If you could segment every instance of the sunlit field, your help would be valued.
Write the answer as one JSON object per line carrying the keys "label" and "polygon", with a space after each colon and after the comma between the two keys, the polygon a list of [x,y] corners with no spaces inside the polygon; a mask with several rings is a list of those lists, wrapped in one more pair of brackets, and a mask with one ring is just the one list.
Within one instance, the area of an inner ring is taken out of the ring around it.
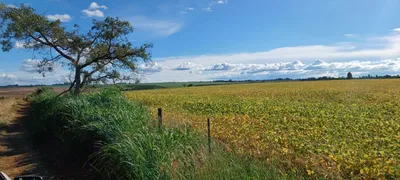
{"label": "sunlit field", "polygon": [[370,178],[400,178],[400,80],[344,80],[340,81],[286,82],[230,85],[137,91],[127,92],[127,96],[132,100],[138,101],[153,108],[154,116],[158,107],[163,108],[165,125],[178,125],[188,123],[202,132],[206,130],[206,118],[211,119],[213,137],[228,145],[227,150],[234,150],[243,154],[250,154],[258,158],[264,158],[269,162],[278,162],[283,170],[289,172],[304,171],[310,176]]}

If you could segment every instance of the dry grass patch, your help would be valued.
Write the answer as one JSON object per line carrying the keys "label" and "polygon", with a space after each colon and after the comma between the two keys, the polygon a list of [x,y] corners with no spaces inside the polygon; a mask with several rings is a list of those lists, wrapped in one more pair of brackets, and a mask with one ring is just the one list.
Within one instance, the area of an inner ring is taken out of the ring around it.
{"label": "dry grass patch", "polygon": [[11,123],[11,121],[15,119],[17,115],[16,107],[17,105],[18,100],[15,98],[0,98],[0,128],[2,128],[6,126]]}

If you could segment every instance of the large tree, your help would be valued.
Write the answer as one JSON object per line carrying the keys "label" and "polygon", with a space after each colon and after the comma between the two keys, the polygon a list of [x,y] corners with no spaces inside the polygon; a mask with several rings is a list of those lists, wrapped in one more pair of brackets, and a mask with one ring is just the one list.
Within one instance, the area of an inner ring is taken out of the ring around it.
{"label": "large tree", "polygon": [[120,71],[124,69],[135,71],[137,61],[150,61],[151,55],[150,51],[152,44],[145,44],[139,47],[133,47],[126,36],[133,32],[133,28],[128,21],[123,21],[117,18],[108,17],[101,21],[93,20],[93,25],[86,33],[82,33],[80,28],[77,24],[70,28],[63,27],[60,20],[54,21],[50,21],[44,16],[35,12],[33,8],[23,4],[19,7],[9,7],[4,4],[0,3],[0,43],[4,52],[8,52],[14,47],[16,42],[24,45],[24,48],[30,49],[41,54],[43,58],[38,66],[40,73],[54,70],[53,65],[61,61],[69,67],[74,72],[69,91],[73,91],[75,95],[78,95],[86,84],[101,81],[106,82],[110,79],[122,79],[128,77],[122,77]]}

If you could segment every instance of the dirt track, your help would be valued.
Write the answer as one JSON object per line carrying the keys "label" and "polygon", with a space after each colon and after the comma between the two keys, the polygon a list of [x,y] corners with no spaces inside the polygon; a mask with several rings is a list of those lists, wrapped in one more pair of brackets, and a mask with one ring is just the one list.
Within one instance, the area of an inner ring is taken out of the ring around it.
{"label": "dirt track", "polygon": [[0,118],[8,118],[1,121],[8,123],[8,125],[4,127],[0,128],[0,171],[5,172],[8,176],[13,177],[20,175],[26,175],[35,174],[36,171],[39,174],[47,175],[48,174],[46,170],[44,170],[43,166],[39,161],[39,157],[37,152],[33,150],[32,143],[28,139],[23,123],[20,122],[24,115],[24,107],[26,107],[26,103],[21,100],[11,98],[9,99],[1,100],[0,103],[2,105],[1,109],[3,112],[0,116]]}
{"label": "dirt track", "polygon": [[4,99],[0,99],[0,121],[3,125],[0,128],[0,171],[2,171],[12,178],[18,175],[30,175],[34,174],[43,176],[47,179],[93,179],[88,177],[90,173],[84,170],[81,166],[74,163],[71,157],[65,157],[58,153],[60,148],[55,145],[58,143],[48,142],[44,145],[34,146],[32,139],[25,126],[26,122],[32,119],[29,115],[29,105],[25,100],[14,98],[6,98]]}

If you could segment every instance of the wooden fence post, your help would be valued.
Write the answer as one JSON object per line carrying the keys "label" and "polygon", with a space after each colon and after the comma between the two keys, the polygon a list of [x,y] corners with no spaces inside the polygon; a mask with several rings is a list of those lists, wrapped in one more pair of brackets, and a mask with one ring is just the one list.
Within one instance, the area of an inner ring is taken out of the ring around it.
{"label": "wooden fence post", "polygon": [[158,124],[160,131],[162,128],[162,108],[158,108]]}
{"label": "wooden fence post", "polygon": [[211,135],[210,124],[210,120],[208,117],[207,121],[208,131],[208,144],[209,152],[211,155]]}

